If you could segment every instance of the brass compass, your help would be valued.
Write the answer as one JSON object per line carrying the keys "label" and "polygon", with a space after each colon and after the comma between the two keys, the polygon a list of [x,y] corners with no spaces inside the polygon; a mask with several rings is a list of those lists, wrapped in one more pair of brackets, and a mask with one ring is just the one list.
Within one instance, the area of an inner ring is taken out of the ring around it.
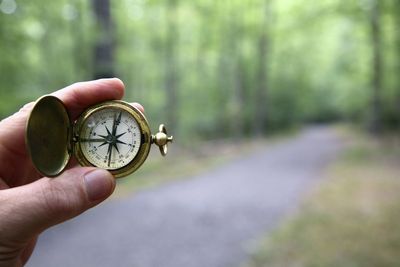
{"label": "brass compass", "polygon": [[167,144],[173,140],[173,136],[168,136],[164,125],[160,125],[158,134],[152,135],[147,121],[143,113],[133,106],[126,102],[117,100],[107,101],[90,107],[83,112],[75,122],[71,122],[67,111],[62,101],[52,95],[47,95],[38,99],[35,104],[28,119],[26,130],[26,143],[33,163],[37,170],[45,176],[52,177],[59,175],[65,168],[73,154],[81,166],[92,166],[107,169],[117,178],[125,176],[135,171],[141,166],[148,156],[151,144],[156,144],[164,157],[167,153]]}

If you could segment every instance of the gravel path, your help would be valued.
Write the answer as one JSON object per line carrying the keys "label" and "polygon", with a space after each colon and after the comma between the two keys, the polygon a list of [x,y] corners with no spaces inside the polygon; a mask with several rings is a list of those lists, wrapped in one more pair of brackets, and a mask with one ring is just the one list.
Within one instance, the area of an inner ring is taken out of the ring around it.
{"label": "gravel path", "polygon": [[296,207],[301,197],[320,177],[321,172],[326,165],[332,161],[342,145],[338,137],[331,128],[315,127],[304,131],[293,139],[274,145],[270,145],[243,159],[238,160],[207,173],[136,194],[131,197],[109,201],[73,220],[51,229],[41,236],[36,249],[27,266],[34,267],[57,266],[92,267],[97,266],[134,267],[235,267],[245,260],[249,251],[261,234],[273,228],[283,216]]}

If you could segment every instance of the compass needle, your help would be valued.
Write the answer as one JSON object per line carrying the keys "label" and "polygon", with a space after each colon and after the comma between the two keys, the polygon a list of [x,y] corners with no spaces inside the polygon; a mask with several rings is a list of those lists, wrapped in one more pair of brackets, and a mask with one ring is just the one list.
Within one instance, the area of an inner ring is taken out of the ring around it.
{"label": "compass needle", "polygon": [[117,139],[116,143],[123,144],[127,145],[128,144],[122,141],[118,140]]}
{"label": "compass needle", "polygon": [[108,129],[106,125],[105,127],[108,135],[111,135],[110,131]]}
{"label": "compass needle", "polygon": [[107,152],[108,156],[108,166],[109,168],[111,163],[112,149],[112,145],[110,142],[108,149],[108,154]]}
{"label": "compass needle", "polygon": [[103,142],[106,140],[104,138],[98,139],[92,139],[88,138],[90,139],[80,139],[80,142]]}
{"label": "compass needle", "polygon": [[117,139],[122,136],[126,134],[128,132],[125,132],[116,136],[114,137]]}
{"label": "compass needle", "polygon": [[113,145],[116,150],[117,150],[118,154],[120,154],[120,152],[118,148],[117,143],[114,143]]}
{"label": "compass needle", "polygon": [[109,144],[107,142],[103,142],[101,145],[98,146],[100,147],[104,145]]}

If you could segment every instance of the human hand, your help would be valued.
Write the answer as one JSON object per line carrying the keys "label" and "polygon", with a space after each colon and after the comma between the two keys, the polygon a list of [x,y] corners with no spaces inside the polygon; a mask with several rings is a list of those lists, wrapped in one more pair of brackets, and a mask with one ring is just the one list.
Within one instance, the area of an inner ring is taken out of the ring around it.
{"label": "human hand", "polygon": [[[75,165],[56,178],[41,178],[33,166],[27,152],[25,141],[25,132],[26,122],[34,103],[29,103],[18,112],[0,122],[0,266],[23,266],[29,258],[35,246],[37,237],[43,230],[76,216],[101,202],[111,195],[115,187],[115,179],[108,171],[91,167],[79,167]],[[76,83],[52,94],[63,101],[67,108],[72,120],[75,120],[80,113],[89,106],[106,100],[121,99],[124,92],[124,84],[116,78]],[[133,105],[144,111],[138,103]]]}

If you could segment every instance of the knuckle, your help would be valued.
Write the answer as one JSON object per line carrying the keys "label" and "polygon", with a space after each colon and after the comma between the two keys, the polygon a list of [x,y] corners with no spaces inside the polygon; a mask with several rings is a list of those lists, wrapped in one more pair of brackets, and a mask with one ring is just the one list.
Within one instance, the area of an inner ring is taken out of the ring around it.
{"label": "knuckle", "polygon": [[21,108],[20,108],[19,112],[24,113],[29,113],[32,109],[34,105],[34,102],[30,102],[26,104]]}
{"label": "knuckle", "polygon": [[34,102],[31,102],[24,105],[24,106],[20,108],[18,112],[16,112],[10,116],[5,118],[2,120],[0,122],[2,124],[6,123],[7,124],[15,124],[16,120],[19,124],[20,122],[25,123],[26,120],[34,105]]}
{"label": "knuckle", "polygon": [[73,83],[69,86],[68,87],[73,89],[74,88],[79,88],[83,86],[84,84],[84,82],[80,81],[79,82],[75,82]]}

